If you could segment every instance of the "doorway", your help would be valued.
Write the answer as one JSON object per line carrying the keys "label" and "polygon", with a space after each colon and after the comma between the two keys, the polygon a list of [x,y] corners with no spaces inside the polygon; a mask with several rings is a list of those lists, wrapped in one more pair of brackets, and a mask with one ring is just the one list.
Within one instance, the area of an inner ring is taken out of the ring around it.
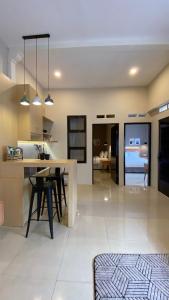
{"label": "doorway", "polygon": [[145,187],[150,185],[150,180],[151,152],[151,123],[125,123],[124,126],[124,145],[125,143],[124,152],[124,184],[130,186],[143,186]]}
{"label": "doorway", "polygon": [[92,127],[92,176],[93,184],[99,181],[105,181],[107,180],[112,182],[112,181],[117,184],[119,183],[119,124],[93,124]]}
{"label": "doorway", "polygon": [[158,166],[158,187],[159,191],[169,197],[169,117],[162,119],[159,122],[159,147]]}

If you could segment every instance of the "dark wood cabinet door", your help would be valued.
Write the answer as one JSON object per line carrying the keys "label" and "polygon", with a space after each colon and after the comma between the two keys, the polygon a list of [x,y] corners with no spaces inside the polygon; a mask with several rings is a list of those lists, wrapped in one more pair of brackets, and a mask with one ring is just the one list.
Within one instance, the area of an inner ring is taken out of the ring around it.
{"label": "dark wood cabinet door", "polygon": [[158,187],[159,191],[163,193],[168,196],[169,196],[169,118],[165,118],[167,119],[160,120],[159,125],[159,147],[158,166],[158,173],[159,171],[158,178]]}

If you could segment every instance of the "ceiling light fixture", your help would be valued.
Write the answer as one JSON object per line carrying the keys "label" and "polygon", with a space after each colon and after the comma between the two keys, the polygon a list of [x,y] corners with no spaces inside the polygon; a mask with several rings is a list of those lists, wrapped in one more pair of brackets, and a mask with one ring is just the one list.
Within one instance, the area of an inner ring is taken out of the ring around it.
{"label": "ceiling light fixture", "polygon": [[139,70],[139,68],[137,67],[132,67],[129,71],[129,75],[132,76],[134,76],[138,74]]}
{"label": "ceiling light fixture", "polygon": [[58,70],[57,69],[54,73],[54,76],[58,78],[61,78],[62,75],[60,71]]}
{"label": "ceiling light fixture", "polygon": [[22,98],[20,100],[20,104],[24,106],[29,106],[30,104],[30,102],[26,95],[26,91],[25,80],[25,39],[24,42],[24,94]]}
{"label": "ceiling light fixture", "polygon": [[48,95],[46,99],[45,100],[45,104],[49,106],[52,106],[54,103],[53,99],[50,97],[49,90],[49,68],[50,64],[49,59],[49,36],[48,39]]}
{"label": "ceiling light fixture", "polygon": [[38,56],[38,52],[37,54],[38,50],[37,43],[37,37],[36,39],[36,95],[32,102],[33,105],[39,106],[43,103],[42,102],[38,95],[37,88],[37,70]]}
{"label": "ceiling light fixture", "polygon": [[38,90],[37,86],[38,82],[38,49],[37,40],[40,39],[44,38],[48,38],[48,95],[44,102],[47,105],[53,105],[54,103],[53,99],[51,99],[49,92],[49,42],[50,34],[40,34],[38,35],[33,35],[25,36],[21,37],[24,39],[24,94],[20,101],[20,104],[25,105],[29,105],[30,103],[30,102],[26,96],[25,79],[25,40],[29,40],[33,39],[36,40],[36,95],[32,102],[33,105],[40,106],[42,103],[42,101],[38,95]]}

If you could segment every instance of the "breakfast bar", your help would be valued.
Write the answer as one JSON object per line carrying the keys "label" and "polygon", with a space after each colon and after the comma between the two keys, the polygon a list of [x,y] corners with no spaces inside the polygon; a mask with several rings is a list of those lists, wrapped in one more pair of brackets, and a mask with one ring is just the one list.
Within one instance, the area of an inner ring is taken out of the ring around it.
{"label": "breakfast bar", "polygon": [[27,219],[28,214],[28,210],[30,198],[30,185],[28,176],[25,171],[29,168],[65,168],[68,175],[68,181],[67,202],[68,206],[67,223],[68,227],[73,227],[77,210],[77,161],[68,159],[69,160],[51,160],[29,159],[24,159],[22,160],[12,160],[4,161],[0,162],[0,201],[3,201],[4,205],[4,226],[24,226]]}

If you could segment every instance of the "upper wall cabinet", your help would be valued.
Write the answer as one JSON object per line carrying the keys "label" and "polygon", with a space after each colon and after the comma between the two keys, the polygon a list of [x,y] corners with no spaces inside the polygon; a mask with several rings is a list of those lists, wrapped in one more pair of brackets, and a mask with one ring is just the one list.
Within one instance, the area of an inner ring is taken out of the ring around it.
{"label": "upper wall cabinet", "polygon": [[15,86],[15,82],[14,82],[8,77],[4,74],[2,73],[0,73],[0,84],[1,82],[0,87],[0,95],[4,93],[6,91],[14,86]]}
{"label": "upper wall cabinet", "polygon": [[[43,138],[43,119],[42,119],[44,107],[42,106],[37,106],[31,105],[27,107],[23,106],[18,103],[18,139],[21,140],[42,140]],[[26,92],[29,99],[31,99],[35,96],[35,92],[33,88],[31,86],[27,85],[26,86]],[[17,89],[17,96],[18,102],[21,97],[22,97],[23,93],[23,86],[18,86]]]}

